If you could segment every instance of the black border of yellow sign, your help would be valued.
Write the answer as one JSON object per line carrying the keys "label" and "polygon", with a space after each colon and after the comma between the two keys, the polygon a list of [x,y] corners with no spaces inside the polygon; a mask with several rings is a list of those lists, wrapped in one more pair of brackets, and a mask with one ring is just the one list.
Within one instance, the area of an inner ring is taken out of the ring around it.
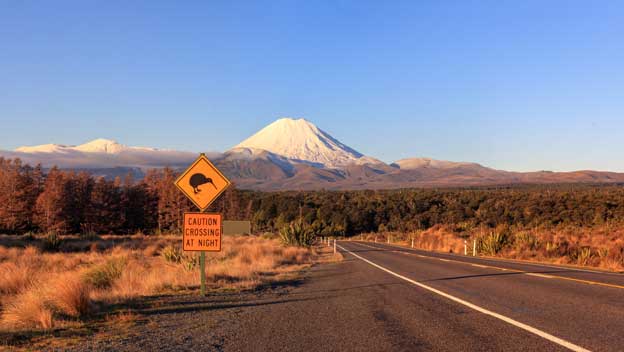
{"label": "black border of yellow sign", "polygon": [[[231,185],[231,183],[228,178],[215,167],[205,155],[204,153],[201,153],[199,157],[175,180],[174,184],[187,198],[191,200],[193,204],[203,212],[216,200],[217,200],[222,193]],[[195,167],[201,160],[206,161],[209,166],[226,181],[226,184],[220,192],[216,194],[210,202],[203,208],[190,196],[187,193],[182,187],[178,186],[179,181]]]}

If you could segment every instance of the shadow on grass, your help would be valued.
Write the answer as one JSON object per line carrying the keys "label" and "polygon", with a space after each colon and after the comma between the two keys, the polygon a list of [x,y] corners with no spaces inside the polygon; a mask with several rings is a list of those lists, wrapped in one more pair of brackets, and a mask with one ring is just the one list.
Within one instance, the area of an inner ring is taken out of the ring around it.
{"label": "shadow on grass", "polygon": [[4,347],[12,347],[23,346],[40,337],[48,337],[68,339],[75,338],[84,338],[93,335],[97,330],[85,325],[79,328],[75,327],[69,328],[56,328],[48,330],[39,329],[16,331],[4,331],[0,330],[0,350]]}

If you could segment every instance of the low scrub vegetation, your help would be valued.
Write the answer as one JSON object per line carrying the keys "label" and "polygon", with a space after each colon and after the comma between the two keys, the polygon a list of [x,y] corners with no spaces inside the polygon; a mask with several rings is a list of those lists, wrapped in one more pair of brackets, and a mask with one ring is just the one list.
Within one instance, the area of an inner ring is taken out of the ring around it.
{"label": "low scrub vegetation", "polygon": [[316,238],[315,232],[310,226],[303,222],[304,221],[299,220],[291,223],[283,227],[279,232],[280,238],[283,244],[288,245],[303,247],[310,247],[314,242]]}
{"label": "low scrub vegetation", "polygon": [[[168,236],[150,237],[138,235],[121,237],[103,236],[94,242],[84,244],[85,238],[59,235],[56,252],[48,252],[48,236],[6,246],[0,245],[0,328],[4,330],[35,329],[50,329],[78,323],[111,305],[139,297],[183,290],[196,290],[199,283],[197,256],[193,253],[181,251],[180,237]],[[314,252],[305,248],[281,245],[278,240],[247,236],[243,237],[224,237],[223,252],[207,253],[206,273],[209,286],[214,289],[251,289],[288,273],[301,269],[309,264]],[[10,242],[15,238],[10,236],[0,236],[0,244]]]}
{"label": "low scrub vegetation", "polygon": [[535,228],[531,229],[510,227],[505,225],[494,228],[477,228],[437,225],[427,230],[408,233],[390,232],[364,234],[356,238],[371,241],[385,242],[390,238],[392,242],[410,246],[413,238],[415,248],[456,253],[464,253],[464,241],[466,241],[468,255],[473,253],[473,241],[476,241],[476,247],[478,255],[498,256],[502,257],[595,267],[615,271],[624,271],[624,228],[605,225],[597,227],[586,228],[571,226],[562,226],[551,228]]}

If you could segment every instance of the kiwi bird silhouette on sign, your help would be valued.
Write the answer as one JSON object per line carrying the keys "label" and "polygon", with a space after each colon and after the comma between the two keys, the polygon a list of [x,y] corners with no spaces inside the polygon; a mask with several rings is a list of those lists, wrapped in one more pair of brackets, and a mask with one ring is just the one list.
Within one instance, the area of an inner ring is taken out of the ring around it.
{"label": "kiwi bird silhouette on sign", "polygon": [[200,173],[194,173],[190,178],[189,183],[193,189],[194,195],[202,191],[198,188],[201,185],[209,183],[212,184],[215,189],[217,189],[216,185],[213,183],[212,179],[207,177],[204,175]]}

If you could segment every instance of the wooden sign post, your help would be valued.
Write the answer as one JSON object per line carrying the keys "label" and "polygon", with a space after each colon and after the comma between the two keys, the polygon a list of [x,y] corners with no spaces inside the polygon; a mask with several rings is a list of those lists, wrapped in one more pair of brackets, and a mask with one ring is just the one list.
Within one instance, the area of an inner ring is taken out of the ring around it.
{"label": "wooden sign post", "polygon": [[206,293],[205,258],[206,251],[221,251],[223,226],[222,215],[218,213],[204,213],[211,203],[219,197],[231,183],[202,153],[196,161],[175,181],[175,185],[199,208],[201,212],[185,212],[183,226],[183,251],[200,251],[200,278],[201,282],[200,293],[203,297]]}

